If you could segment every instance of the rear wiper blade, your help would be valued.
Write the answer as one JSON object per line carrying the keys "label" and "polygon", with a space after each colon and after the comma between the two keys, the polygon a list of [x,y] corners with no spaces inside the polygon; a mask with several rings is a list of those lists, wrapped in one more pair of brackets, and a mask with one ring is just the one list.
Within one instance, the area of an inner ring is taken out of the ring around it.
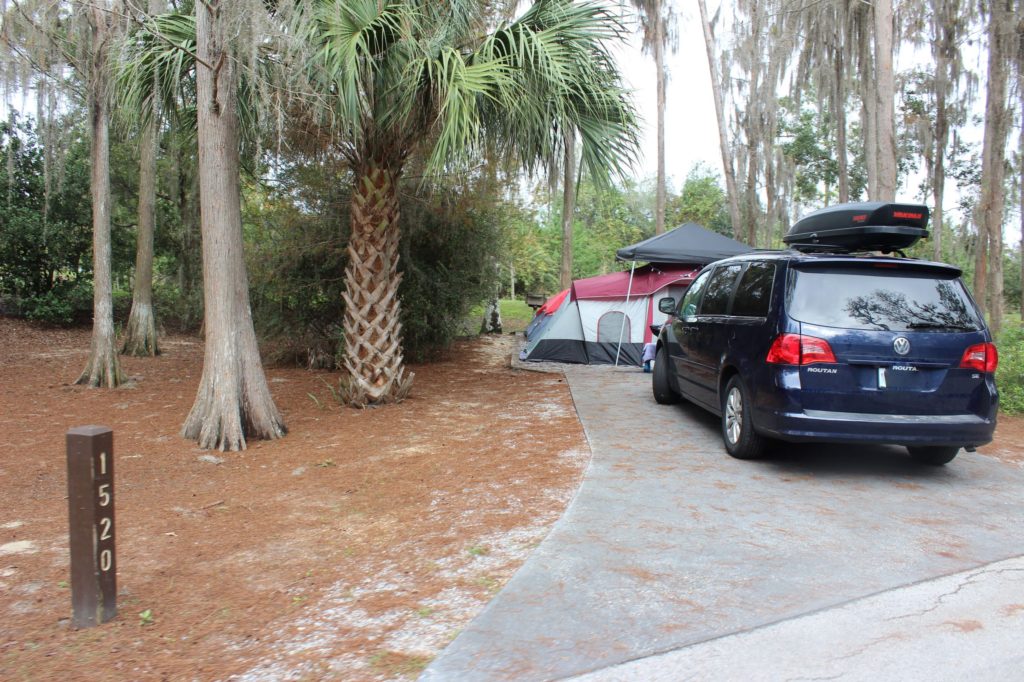
{"label": "rear wiper blade", "polygon": [[977,331],[977,327],[971,327],[963,325],[944,323],[935,323],[922,322],[918,323],[911,323],[906,326],[910,329],[949,329],[963,331]]}

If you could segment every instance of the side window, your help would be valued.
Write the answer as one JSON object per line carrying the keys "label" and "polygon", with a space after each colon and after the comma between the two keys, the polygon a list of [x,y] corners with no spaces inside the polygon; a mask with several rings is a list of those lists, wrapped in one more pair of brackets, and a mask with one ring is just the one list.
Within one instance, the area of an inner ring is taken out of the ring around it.
{"label": "side window", "polygon": [[680,304],[679,313],[679,317],[684,318],[695,316],[697,310],[697,306],[700,300],[700,295],[709,280],[712,273],[709,271],[698,277],[689,287]]}
{"label": "side window", "polygon": [[726,315],[730,298],[737,278],[743,268],[742,263],[717,267],[708,285],[699,309],[701,315]]}
{"label": "side window", "polygon": [[737,316],[766,317],[768,313],[770,300],[775,273],[775,263],[754,262],[749,265],[743,275],[737,287],[732,306],[731,314]]}
{"label": "side window", "polygon": [[605,342],[616,343],[621,340],[626,343],[630,342],[630,327],[629,320],[623,312],[619,311],[610,311],[599,317],[597,337],[598,342]]}

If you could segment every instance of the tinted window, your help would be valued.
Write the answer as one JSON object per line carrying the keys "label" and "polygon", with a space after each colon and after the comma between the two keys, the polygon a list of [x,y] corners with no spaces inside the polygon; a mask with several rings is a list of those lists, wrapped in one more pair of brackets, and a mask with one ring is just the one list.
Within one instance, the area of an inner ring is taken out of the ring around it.
{"label": "tinted window", "polygon": [[700,299],[700,295],[710,278],[711,272],[707,272],[697,278],[691,285],[687,291],[681,302],[679,316],[684,318],[694,316]]}
{"label": "tinted window", "polygon": [[731,314],[737,316],[766,317],[768,313],[771,292],[775,274],[775,263],[754,263],[748,265],[737,287],[732,306]]}
{"label": "tinted window", "polygon": [[700,307],[700,315],[722,315],[726,314],[729,301],[735,281],[742,268],[742,264],[735,264],[720,267],[716,269],[708,285]]}
{"label": "tinted window", "polygon": [[941,331],[978,330],[982,324],[961,282],[955,277],[937,277],[933,274],[907,271],[889,272],[861,268],[842,270],[794,270],[795,276],[788,295],[788,308],[790,316],[800,321],[834,327],[873,330],[908,331],[932,330]]}

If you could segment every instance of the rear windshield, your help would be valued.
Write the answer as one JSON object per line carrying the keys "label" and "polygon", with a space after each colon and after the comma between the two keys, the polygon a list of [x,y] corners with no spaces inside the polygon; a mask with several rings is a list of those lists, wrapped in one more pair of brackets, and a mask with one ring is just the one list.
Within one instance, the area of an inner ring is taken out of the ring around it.
{"label": "rear windshield", "polygon": [[787,310],[793,319],[811,324],[850,329],[902,331],[934,331],[939,332],[974,331],[982,328],[982,323],[960,280],[955,276],[946,277],[931,272],[897,271],[888,272],[881,269],[851,268],[847,269],[804,270],[792,269],[787,298]]}

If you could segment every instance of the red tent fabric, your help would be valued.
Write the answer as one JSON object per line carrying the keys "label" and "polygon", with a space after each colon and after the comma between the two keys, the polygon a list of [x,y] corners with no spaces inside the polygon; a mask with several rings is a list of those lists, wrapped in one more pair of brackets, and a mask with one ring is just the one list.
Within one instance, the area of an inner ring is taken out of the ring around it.
{"label": "red tent fabric", "polygon": [[557,294],[550,297],[537,311],[536,315],[546,314],[550,315],[556,311],[561,305],[565,298],[569,294],[569,289],[566,289]]}
{"label": "red tent fabric", "polygon": [[682,266],[675,268],[662,266],[656,267],[649,265],[636,269],[630,290],[630,272],[626,271],[577,280],[573,284],[573,300],[612,298],[625,298],[628,290],[631,298],[651,295],[671,285],[678,283],[688,285],[700,270],[700,266]]}

